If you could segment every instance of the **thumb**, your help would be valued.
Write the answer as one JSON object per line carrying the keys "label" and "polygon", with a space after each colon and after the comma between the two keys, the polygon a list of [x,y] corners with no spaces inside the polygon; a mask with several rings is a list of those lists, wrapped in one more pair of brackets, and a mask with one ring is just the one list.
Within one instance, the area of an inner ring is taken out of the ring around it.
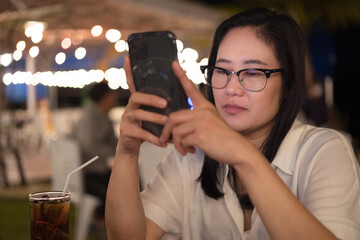
{"label": "thumb", "polygon": [[135,88],[132,72],[131,67],[130,60],[129,56],[125,56],[124,59],[125,61],[124,68],[126,76],[126,80],[129,87],[130,92],[132,93],[136,91]]}

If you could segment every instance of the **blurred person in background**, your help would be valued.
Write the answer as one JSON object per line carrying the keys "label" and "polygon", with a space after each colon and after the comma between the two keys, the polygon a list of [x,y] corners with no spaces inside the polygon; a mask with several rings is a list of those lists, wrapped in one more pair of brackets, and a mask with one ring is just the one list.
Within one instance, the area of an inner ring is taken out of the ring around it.
{"label": "blurred person in background", "polygon": [[[255,8],[237,14],[222,22],[216,31],[207,66],[201,66],[208,83],[208,100],[188,78],[176,61],[172,66],[193,106],[193,110],[182,110],[166,116],[140,109],[142,105],[163,108],[167,105],[166,100],[156,96],[135,91],[128,57],[125,66],[131,96],[120,123],[120,134],[108,190],[106,206],[106,224],[108,239],[249,239],[253,240],[280,239],[288,240],[305,239],[360,239],[360,182],[359,169],[352,146],[339,131],[307,125],[297,119],[304,92],[305,66],[304,62],[305,42],[300,27],[290,16],[263,8]],[[144,140],[163,147],[172,142],[175,147],[158,166],[156,175],[143,191],[139,193],[138,160],[140,146]],[[140,127],[143,120],[165,125],[162,134],[158,138]]]}
{"label": "blurred person in background", "polygon": [[107,83],[102,82],[91,85],[88,93],[89,99],[80,119],[76,125],[72,132],[72,136],[79,144],[82,156],[82,162],[85,162],[97,155],[100,156],[98,160],[84,168],[84,177],[85,191],[90,194],[95,196],[101,199],[102,203],[96,213],[96,217],[102,219],[104,218],[105,201],[107,187],[111,171],[111,162],[114,157],[117,142],[117,138],[115,135],[112,121],[109,117],[109,112],[117,103],[117,95],[116,91],[110,89]]}

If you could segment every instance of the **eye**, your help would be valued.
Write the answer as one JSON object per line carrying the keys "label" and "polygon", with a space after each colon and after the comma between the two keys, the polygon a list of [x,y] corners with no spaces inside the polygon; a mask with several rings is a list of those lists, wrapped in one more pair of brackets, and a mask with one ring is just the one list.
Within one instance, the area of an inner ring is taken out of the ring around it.
{"label": "eye", "polygon": [[243,73],[246,78],[258,77],[263,75],[264,74],[260,71],[255,70],[252,69],[244,71],[244,73]]}
{"label": "eye", "polygon": [[216,68],[215,71],[216,74],[221,74],[228,75],[228,71],[227,71],[223,69]]}

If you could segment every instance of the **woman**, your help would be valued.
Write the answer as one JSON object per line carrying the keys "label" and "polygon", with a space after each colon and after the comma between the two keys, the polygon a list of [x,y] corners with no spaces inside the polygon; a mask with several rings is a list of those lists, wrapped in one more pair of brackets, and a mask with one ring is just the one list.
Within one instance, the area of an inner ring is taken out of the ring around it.
{"label": "woman", "polygon": [[[360,239],[360,219],[359,170],[351,147],[344,137],[335,131],[307,126],[296,120],[304,81],[304,42],[299,27],[290,17],[262,8],[255,8],[236,15],[224,21],[217,29],[209,59],[209,65],[201,68],[208,79],[208,102],[188,79],[178,64],[173,64],[174,71],[194,105],[194,109],[175,112],[168,117],[140,110],[140,105],[149,105],[160,108],[166,107],[166,101],[156,96],[135,92],[127,58],[126,70],[132,95],[122,119],[116,157],[108,190],[106,212],[107,233],[110,239],[229,239]],[[160,146],[166,146],[171,133],[175,149],[159,164],[157,175],[140,195],[138,183],[137,165],[139,149],[142,142],[147,141]],[[157,138],[141,128],[141,121],[150,121],[165,125],[161,137]]]}

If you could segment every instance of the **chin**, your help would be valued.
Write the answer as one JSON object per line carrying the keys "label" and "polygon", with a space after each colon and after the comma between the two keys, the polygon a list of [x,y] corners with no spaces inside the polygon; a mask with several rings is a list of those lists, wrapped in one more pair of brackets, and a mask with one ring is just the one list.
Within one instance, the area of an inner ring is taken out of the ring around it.
{"label": "chin", "polygon": [[234,121],[234,119],[230,119],[232,120],[226,120],[227,122],[231,127],[233,129],[239,132],[243,132],[249,129],[250,125],[244,122],[242,122],[238,121],[240,120]]}

